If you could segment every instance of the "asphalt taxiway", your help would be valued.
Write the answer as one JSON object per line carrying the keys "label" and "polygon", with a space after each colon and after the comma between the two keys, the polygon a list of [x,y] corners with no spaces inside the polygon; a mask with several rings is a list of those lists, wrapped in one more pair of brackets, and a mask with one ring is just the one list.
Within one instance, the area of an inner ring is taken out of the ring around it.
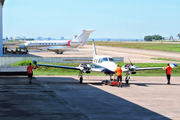
{"label": "asphalt taxiway", "polygon": [[42,119],[46,120],[53,119],[71,119],[84,120],[88,119],[93,120],[97,120],[102,119],[107,120],[111,119],[124,120],[145,119],[150,120],[150,119],[154,120],[159,119],[165,120],[176,119],[176,120],[180,119],[180,98],[179,94],[180,88],[180,77],[172,77],[171,81],[171,85],[166,85],[166,77],[131,77],[129,86],[123,82],[123,88],[119,88],[114,86],[109,86],[101,84],[101,81],[104,80],[109,79],[109,77],[99,76],[89,76],[89,81],[85,75],[84,78],[84,82],[80,84],[77,76],[36,76],[33,78],[33,82],[29,85],[27,77],[4,77],[0,77],[0,120],[7,120],[11,119],[15,120],[24,119],[28,120],[37,119]]}
{"label": "asphalt taxiway", "polygon": [[[127,48],[117,47],[103,46],[96,46],[98,56],[99,55],[106,55],[114,57],[124,57],[124,61],[125,63],[129,63],[129,59],[127,58],[130,58],[133,63],[173,63],[176,61],[170,61],[158,60],[150,59],[153,58],[162,58],[178,60],[180,61],[180,57],[179,52],[170,52],[166,51],[148,50],[139,49]],[[51,52],[34,50],[28,50],[30,51],[29,54],[8,54],[3,56],[18,57],[93,57],[93,53],[92,46],[90,45],[86,45],[81,48],[81,49],[69,51],[66,51],[62,54],[56,54],[55,52]],[[178,63],[177,61],[176,63]]]}

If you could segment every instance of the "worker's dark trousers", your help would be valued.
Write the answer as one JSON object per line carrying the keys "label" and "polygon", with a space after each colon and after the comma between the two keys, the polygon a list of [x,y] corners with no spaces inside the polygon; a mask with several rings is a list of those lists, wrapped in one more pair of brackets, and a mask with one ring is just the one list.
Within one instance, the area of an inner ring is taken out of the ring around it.
{"label": "worker's dark trousers", "polygon": [[167,79],[169,83],[170,81],[170,79],[171,75],[167,75]]}

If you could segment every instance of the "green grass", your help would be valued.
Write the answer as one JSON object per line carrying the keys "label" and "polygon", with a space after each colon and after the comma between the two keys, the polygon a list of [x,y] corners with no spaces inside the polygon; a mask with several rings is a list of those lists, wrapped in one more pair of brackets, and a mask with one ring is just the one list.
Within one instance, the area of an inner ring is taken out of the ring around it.
{"label": "green grass", "polygon": [[152,58],[150,59],[158,60],[162,60],[169,61],[173,61],[180,62],[180,60],[169,59],[165,58]]}
{"label": "green grass", "polygon": [[[164,43],[148,43],[150,42],[146,43],[130,42],[111,42],[101,41],[103,42],[99,41],[95,41],[95,44],[100,46],[104,46],[119,47],[131,48],[142,49],[157,50],[163,51],[167,51],[180,52],[180,44]],[[92,43],[93,42],[89,41],[89,44],[92,45]]]}
{"label": "green grass", "polygon": [[[79,71],[78,70],[74,70],[59,68],[48,67],[42,66],[37,66],[39,67],[35,70],[34,70],[33,74],[36,75],[78,75],[79,73]],[[164,70],[160,69],[162,70],[151,70],[141,71],[137,71],[137,74],[131,75],[132,76],[164,76],[166,75]],[[166,63],[135,63],[136,66],[143,67],[166,67]],[[38,62],[38,64],[46,64],[57,65],[68,66],[72,66],[76,67],[80,64],[78,63],[44,63]],[[18,62],[17,63],[10,65],[13,66],[25,66],[29,65],[30,62],[33,63],[29,60],[24,60],[26,61]],[[180,68],[180,64],[178,64],[178,67],[173,69],[172,74],[172,76],[180,76],[180,72],[179,74]],[[90,74],[85,74],[83,75],[98,76],[105,76],[104,74],[100,73],[91,72]],[[121,66],[122,66],[127,63],[117,63]],[[124,72],[123,75],[124,76],[125,76]]]}

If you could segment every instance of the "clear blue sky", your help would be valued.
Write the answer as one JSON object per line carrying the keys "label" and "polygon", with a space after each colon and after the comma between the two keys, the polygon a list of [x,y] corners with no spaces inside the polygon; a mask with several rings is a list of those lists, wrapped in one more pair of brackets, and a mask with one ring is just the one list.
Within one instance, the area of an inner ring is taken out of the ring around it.
{"label": "clear blue sky", "polygon": [[66,38],[72,38],[76,34],[80,34],[83,29],[91,30],[93,29],[98,30],[91,34],[90,38],[144,38],[144,36],[158,34],[164,37],[168,37],[172,35],[175,39],[180,30],[180,0],[5,0],[3,11],[3,36],[14,37],[18,36],[23,37],[23,36],[36,38],[39,36],[46,37],[59,38],[63,36]]}

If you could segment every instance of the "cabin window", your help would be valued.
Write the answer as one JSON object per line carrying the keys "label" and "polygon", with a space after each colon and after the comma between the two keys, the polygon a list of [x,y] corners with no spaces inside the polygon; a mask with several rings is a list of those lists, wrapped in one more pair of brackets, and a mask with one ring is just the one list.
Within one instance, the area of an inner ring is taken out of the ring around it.
{"label": "cabin window", "polygon": [[53,45],[53,43],[50,44]]}
{"label": "cabin window", "polygon": [[41,44],[44,45],[44,43]]}
{"label": "cabin window", "polygon": [[95,62],[96,64],[96,60],[95,58]]}
{"label": "cabin window", "polygon": [[96,59],[94,59],[94,63],[96,63]]}
{"label": "cabin window", "polygon": [[99,59],[99,63],[102,63],[102,61],[103,60]]}
{"label": "cabin window", "polygon": [[98,63],[98,59],[96,59],[96,63]]}
{"label": "cabin window", "polygon": [[50,45],[50,43],[47,44]]}
{"label": "cabin window", "polygon": [[56,45],[56,43],[53,44]]}
{"label": "cabin window", "polygon": [[47,45],[47,43],[44,44]]}
{"label": "cabin window", "polygon": [[115,62],[113,58],[109,58],[109,61],[114,62]]}
{"label": "cabin window", "polygon": [[106,58],[102,58],[102,62],[108,61],[108,59]]}
{"label": "cabin window", "polygon": [[98,62],[99,63],[101,63],[101,59],[99,57]]}

